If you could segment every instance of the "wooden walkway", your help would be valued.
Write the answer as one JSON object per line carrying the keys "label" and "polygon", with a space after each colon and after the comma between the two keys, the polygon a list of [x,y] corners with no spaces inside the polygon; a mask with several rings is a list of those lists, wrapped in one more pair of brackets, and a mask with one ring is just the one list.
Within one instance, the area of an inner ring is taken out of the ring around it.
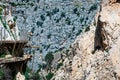
{"label": "wooden walkway", "polygon": [[2,64],[13,63],[25,61],[29,61],[27,60],[31,59],[32,56],[30,55],[24,55],[24,57],[14,57],[4,58],[0,58],[0,66]]}

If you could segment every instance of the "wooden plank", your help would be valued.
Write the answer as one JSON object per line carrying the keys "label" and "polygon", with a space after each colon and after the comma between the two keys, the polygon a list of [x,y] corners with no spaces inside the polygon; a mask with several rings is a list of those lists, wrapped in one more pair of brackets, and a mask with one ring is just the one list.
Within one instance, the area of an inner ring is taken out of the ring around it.
{"label": "wooden plank", "polygon": [[25,61],[31,59],[32,56],[30,55],[26,55],[23,57],[16,57],[4,58],[0,58],[0,64],[15,63],[16,62]]}
{"label": "wooden plank", "polygon": [[15,41],[9,40],[3,40],[5,41],[0,41],[0,43],[27,43],[29,41],[23,40],[19,40]]}

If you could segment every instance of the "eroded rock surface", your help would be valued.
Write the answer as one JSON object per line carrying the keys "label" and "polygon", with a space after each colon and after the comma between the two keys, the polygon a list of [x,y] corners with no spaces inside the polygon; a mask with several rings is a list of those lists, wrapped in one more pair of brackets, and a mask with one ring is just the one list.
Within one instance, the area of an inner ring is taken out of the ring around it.
{"label": "eroded rock surface", "polygon": [[[78,37],[77,38],[72,45],[70,52],[68,57],[66,57],[63,63],[64,65],[56,72],[54,77],[53,78],[53,79],[58,80],[120,80],[120,45],[119,47],[120,41],[120,5],[119,0],[106,0],[110,2],[106,4],[108,5],[101,6],[101,10],[100,11],[97,15],[94,22],[96,22],[97,23],[93,25],[90,25],[90,29],[89,31],[84,33]],[[72,57],[70,56],[73,55]]]}

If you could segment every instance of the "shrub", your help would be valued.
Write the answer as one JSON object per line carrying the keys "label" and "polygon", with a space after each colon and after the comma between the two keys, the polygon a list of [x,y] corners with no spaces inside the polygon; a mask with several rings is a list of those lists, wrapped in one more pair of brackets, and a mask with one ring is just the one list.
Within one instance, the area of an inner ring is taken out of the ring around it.
{"label": "shrub", "polygon": [[35,30],[34,26],[31,30],[31,31],[33,34]]}
{"label": "shrub", "polygon": [[74,10],[73,8],[73,13],[76,14],[78,10],[76,7]]}
{"label": "shrub", "polygon": [[81,24],[84,20],[84,18],[80,18],[80,19]]}
{"label": "shrub", "polygon": [[80,35],[81,31],[82,32],[81,28],[76,34],[76,36]]}
{"label": "shrub", "polygon": [[34,9],[34,11],[37,11],[38,7],[36,6]]}
{"label": "shrub", "polygon": [[89,25],[87,28],[86,26],[85,32],[89,31],[90,29]]}
{"label": "shrub", "polygon": [[57,69],[59,69],[62,65],[63,67],[63,63],[62,62],[57,65]]}
{"label": "shrub", "polygon": [[61,17],[65,17],[65,12],[62,12],[61,15]]}
{"label": "shrub", "polygon": [[42,15],[40,16],[42,21],[46,20],[45,19],[44,15]]}
{"label": "shrub", "polygon": [[57,14],[55,13],[59,12],[59,8],[57,8],[55,7],[52,11],[53,14]]}
{"label": "shrub", "polygon": [[73,0],[74,5],[77,7],[81,7],[82,3],[78,0]]}
{"label": "shrub", "polygon": [[70,18],[67,17],[65,21],[66,21],[67,25],[70,25],[71,23]]}
{"label": "shrub", "polygon": [[49,40],[51,38],[51,34],[48,34],[47,37]]}
{"label": "shrub", "polygon": [[72,33],[75,29],[75,28],[74,26],[72,29]]}
{"label": "shrub", "polygon": [[37,21],[37,23],[36,23],[38,27],[43,25],[43,22]]}
{"label": "shrub", "polygon": [[26,79],[24,80],[42,80],[41,78],[41,74],[40,76],[38,72],[31,71],[33,70],[31,69],[28,67],[27,66],[26,71],[24,75]]}
{"label": "shrub", "polygon": [[5,53],[0,53],[0,58],[4,58],[5,57]]}
{"label": "shrub", "polygon": [[51,66],[52,61],[54,58],[54,54],[53,56],[52,52],[48,52],[48,53],[45,57],[45,61],[47,62],[48,66]]}
{"label": "shrub", "polygon": [[97,9],[97,4],[95,4],[91,6],[88,13],[89,13]]}
{"label": "shrub", "polygon": [[54,75],[55,74],[51,72],[50,71],[46,77],[47,80],[50,80]]}
{"label": "shrub", "polygon": [[0,15],[2,15],[3,8],[1,6],[0,9]]}
{"label": "shrub", "polygon": [[4,74],[4,73],[3,69],[0,69],[0,80],[3,80]]}

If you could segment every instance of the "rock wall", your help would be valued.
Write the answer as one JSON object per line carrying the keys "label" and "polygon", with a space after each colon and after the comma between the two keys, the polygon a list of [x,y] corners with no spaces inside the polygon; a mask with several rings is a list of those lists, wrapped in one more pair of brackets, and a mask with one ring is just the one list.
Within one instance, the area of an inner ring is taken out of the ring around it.
{"label": "rock wall", "polygon": [[[120,46],[119,48],[120,40],[120,26],[119,28],[120,22],[120,18],[119,14],[120,10],[119,11],[120,5],[120,4],[118,0],[117,1],[111,0],[106,0],[108,1],[112,1],[115,3],[108,3],[107,5],[101,6],[101,9],[96,16],[95,19],[94,23],[90,25],[90,30],[86,32],[85,32],[79,36],[77,38],[73,44],[69,53],[69,56],[65,58],[63,62],[63,66],[58,70],[55,73],[55,77],[54,75],[53,80],[63,80],[61,79],[68,80],[120,80],[120,58]],[[104,1],[101,3],[104,4]]]}
{"label": "rock wall", "polygon": [[[77,0],[73,1],[67,0],[63,1],[61,0],[40,0],[38,4],[36,1],[38,0],[35,1],[31,1],[33,0],[26,2],[26,1],[22,2],[23,1],[18,0],[19,4],[20,2],[24,4],[25,2],[28,3],[26,7],[26,5],[18,6],[16,8],[16,12],[15,16],[17,16],[17,19],[19,28],[25,29],[29,31],[27,32],[32,32],[33,34],[32,38],[31,36],[32,44],[34,45],[38,45],[41,47],[40,50],[41,53],[45,54],[49,52],[52,52],[61,50],[69,46],[71,42],[73,42],[77,35],[79,35],[82,31],[83,27],[87,27],[87,25],[91,23],[96,12],[98,2],[93,0],[89,2],[80,0],[82,1]],[[29,5],[30,3],[34,5]],[[87,5],[89,6],[86,6]]]}
{"label": "rock wall", "polygon": [[14,6],[13,9],[13,15],[17,17],[17,23],[19,28],[23,34],[28,31],[28,32],[32,32],[33,34],[34,35],[29,38],[30,40],[32,45],[36,45],[40,46],[40,48],[36,50],[35,65],[36,67],[36,64],[40,63],[40,60],[38,60],[40,55],[39,53],[43,54],[44,57],[48,52],[56,52],[61,51],[69,47],[71,43],[75,40],[76,36],[80,35],[82,31],[82,29],[86,27],[90,24],[94,17],[94,16],[96,13],[99,6],[96,6],[101,2],[98,0],[9,0],[11,5]]}

